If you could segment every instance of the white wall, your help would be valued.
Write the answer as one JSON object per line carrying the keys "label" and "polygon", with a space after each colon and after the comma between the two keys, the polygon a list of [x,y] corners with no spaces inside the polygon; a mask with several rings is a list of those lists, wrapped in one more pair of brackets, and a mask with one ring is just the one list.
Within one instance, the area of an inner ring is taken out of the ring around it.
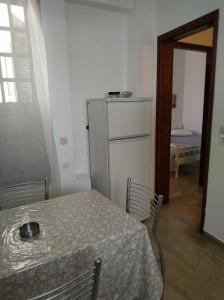
{"label": "white wall", "polygon": [[155,0],[139,0],[135,1],[134,8],[132,11],[128,13],[127,23],[128,41],[128,61],[127,86],[128,90],[133,91],[136,96],[153,96],[153,70],[154,66],[153,62],[155,39]]}
{"label": "white wall", "polygon": [[126,12],[133,9],[134,3],[135,0],[66,0],[66,2],[76,4],[78,4],[90,7],[100,8],[102,9],[115,11]]}
{"label": "white wall", "polygon": [[[79,189],[82,180],[82,176],[77,179],[76,175],[82,173],[88,173],[88,152],[87,135],[85,130],[86,118],[85,99],[92,97],[102,97],[109,90],[116,90],[129,89],[139,96],[151,96],[153,92],[152,83],[153,54],[155,25],[155,9],[154,0],[121,0],[87,0],[83,1],[75,0],[50,0],[46,1],[41,0],[41,7],[43,27],[45,37],[48,63],[50,96],[52,111],[54,132],[59,160],[61,184],[64,193]],[[68,137],[68,145],[63,146],[59,145],[59,139],[62,135]],[[85,7],[78,6],[73,2],[85,4]],[[68,163],[68,168],[63,167],[64,163]]]}
{"label": "white wall", "polygon": [[204,97],[205,73],[206,63],[206,54],[201,52],[180,50],[181,49],[175,49],[174,52],[173,75],[173,93],[176,94],[177,98],[176,108],[172,108],[172,128],[179,128],[183,125],[184,127],[193,131],[201,134],[202,130],[203,113]]}
{"label": "white wall", "polygon": [[126,15],[118,12],[110,11],[68,3],[66,6],[67,36],[69,67],[71,94],[71,105],[74,128],[73,134],[75,143],[75,160],[76,172],[81,173],[89,173],[89,164],[88,145],[86,125],[87,125],[86,106],[86,99],[93,98],[104,97],[108,91],[118,90],[126,90],[126,62],[127,58],[126,39]]}
{"label": "white wall", "polygon": [[176,107],[172,109],[172,122],[171,127],[174,128],[181,128],[183,123],[183,106],[184,96],[185,76],[185,60],[186,54],[184,50],[175,49],[174,51],[173,64],[173,94],[176,94]]}
{"label": "white wall", "polygon": [[[68,66],[67,45],[66,34],[65,11],[65,6],[64,1],[58,0],[41,0],[41,14],[44,34],[46,47],[47,57],[50,101],[53,119],[53,128],[59,162],[61,187],[63,193],[72,192],[76,190],[74,185],[75,179],[74,169],[75,170],[74,152],[73,133],[74,127],[72,121],[71,103]],[[68,144],[64,146],[59,144],[59,138],[64,136],[68,137]],[[68,164],[68,168],[64,168],[63,165],[66,161]]]}
{"label": "white wall", "polygon": [[[41,0],[41,6],[42,20],[45,39],[48,63],[50,96],[53,119],[53,126],[59,160],[61,185],[63,193],[79,190],[83,186],[81,177],[75,175],[89,172],[87,133],[85,129],[86,123],[86,98],[103,97],[108,90],[122,90],[129,89],[139,96],[151,96],[152,92],[153,36],[155,20],[155,15],[150,7],[152,0],[130,0],[87,0],[83,1],[75,0]],[[59,144],[59,139],[62,135],[68,137],[68,145],[63,146]],[[63,164],[68,162],[68,167],[64,169]],[[83,4],[84,6],[74,4],[74,2]]]}
{"label": "white wall", "polygon": [[183,123],[184,127],[189,129],[200,134],[202,133],[203,110],[204,104],[204,96],[205,80],[206,58],[206,53],[191,51],[185,51],[185,74],[184,87],[183,110]]}
{"label": "white wall", "polygon": [[216,71],[216,76],[214,102],[214,106],[212,130],[211,151],[209,165],[209,174],[206,211],[205,224],[204,229],[209,233],[224,242],[224,203],[223,199],[224,191],[223,177],[224,171],[224,163],[223,156],[224,150],[223,146],[218,143],[218,134],[219,126],[223,124],[224,100],[223,102],[224,87],[223,83],[224,73],[224,38],[224,4],[223,0],[187,0],[157,0],[157,35],[161,34],[173,29],[181,25],[197,18],[218,8],[220,9],[218,44]]}

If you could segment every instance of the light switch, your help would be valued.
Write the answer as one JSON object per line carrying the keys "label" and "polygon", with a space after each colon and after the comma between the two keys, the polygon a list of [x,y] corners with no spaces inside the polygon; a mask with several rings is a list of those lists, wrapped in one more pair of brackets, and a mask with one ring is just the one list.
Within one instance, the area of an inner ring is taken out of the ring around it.
{"label": "light switch", "polygon": [[63,167],[64,169],[69,168],[69,162],[65,161],[63,164]]}
{"label": "light switch", "polygon": [[68,138],[66,137],[60,137],[60,145],[67,145],[68,143]]}

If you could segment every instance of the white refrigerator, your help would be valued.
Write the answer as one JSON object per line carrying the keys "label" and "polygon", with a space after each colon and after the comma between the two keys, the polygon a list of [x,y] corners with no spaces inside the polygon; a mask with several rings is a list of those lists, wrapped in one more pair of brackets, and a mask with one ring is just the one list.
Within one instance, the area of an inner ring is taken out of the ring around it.
{"label": "white refrigerator", "polygon": [[152,170],[151,163],[152,148],[151,143],[152,115],[152,98],[110,98],[108,99],[93,99],[87,100],[87,106],[89,138],[90,167],[91,183],[92,187],[113,201],[119,206],[124,209],[126,208],[126,190],[127,178],[130,177],[134,180],[140,183],[150,187],[151,183]]}

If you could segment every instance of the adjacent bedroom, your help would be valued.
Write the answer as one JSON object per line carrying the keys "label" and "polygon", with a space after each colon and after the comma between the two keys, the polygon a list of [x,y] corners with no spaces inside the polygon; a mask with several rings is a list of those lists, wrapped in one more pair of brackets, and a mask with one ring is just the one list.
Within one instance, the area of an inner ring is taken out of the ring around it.
{"label": "adjacent bedroom", "polygon": [[173,72],[173,83],[172,106],[171,140],[170,147],[170,180],[169,209],[174,214],[183,220],[195,226],[199,226],[201,218],[201,214],[203,190],[202,165],[201,161],[202,143],[203,113],[205,86],[206,60],[206,53],[202,52],[179,49],[174,49]]}

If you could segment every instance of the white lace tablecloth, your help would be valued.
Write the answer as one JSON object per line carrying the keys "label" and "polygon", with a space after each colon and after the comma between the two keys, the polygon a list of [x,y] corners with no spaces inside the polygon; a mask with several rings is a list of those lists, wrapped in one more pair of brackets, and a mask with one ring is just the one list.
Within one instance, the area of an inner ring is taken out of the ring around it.
{"label": "white lace tablecloth", "polygon": [[[73,194],[21,207],[0,211],[0,299],[22,300],[34,297],[60,285],[81,273],[97,257],[101,257],[102,261],[98,298],[106,300],[115,299],[125,300],[138,299],[160,299],[162,292],[162,282],[159,270],[151,246],[146,228],[119,208],[109,200],[94,190]],[[30,221],[35,221],[40,224],[41,234],[40,239],[29,242],[21,240],[18,233],[18,228],[23,224]]]}

